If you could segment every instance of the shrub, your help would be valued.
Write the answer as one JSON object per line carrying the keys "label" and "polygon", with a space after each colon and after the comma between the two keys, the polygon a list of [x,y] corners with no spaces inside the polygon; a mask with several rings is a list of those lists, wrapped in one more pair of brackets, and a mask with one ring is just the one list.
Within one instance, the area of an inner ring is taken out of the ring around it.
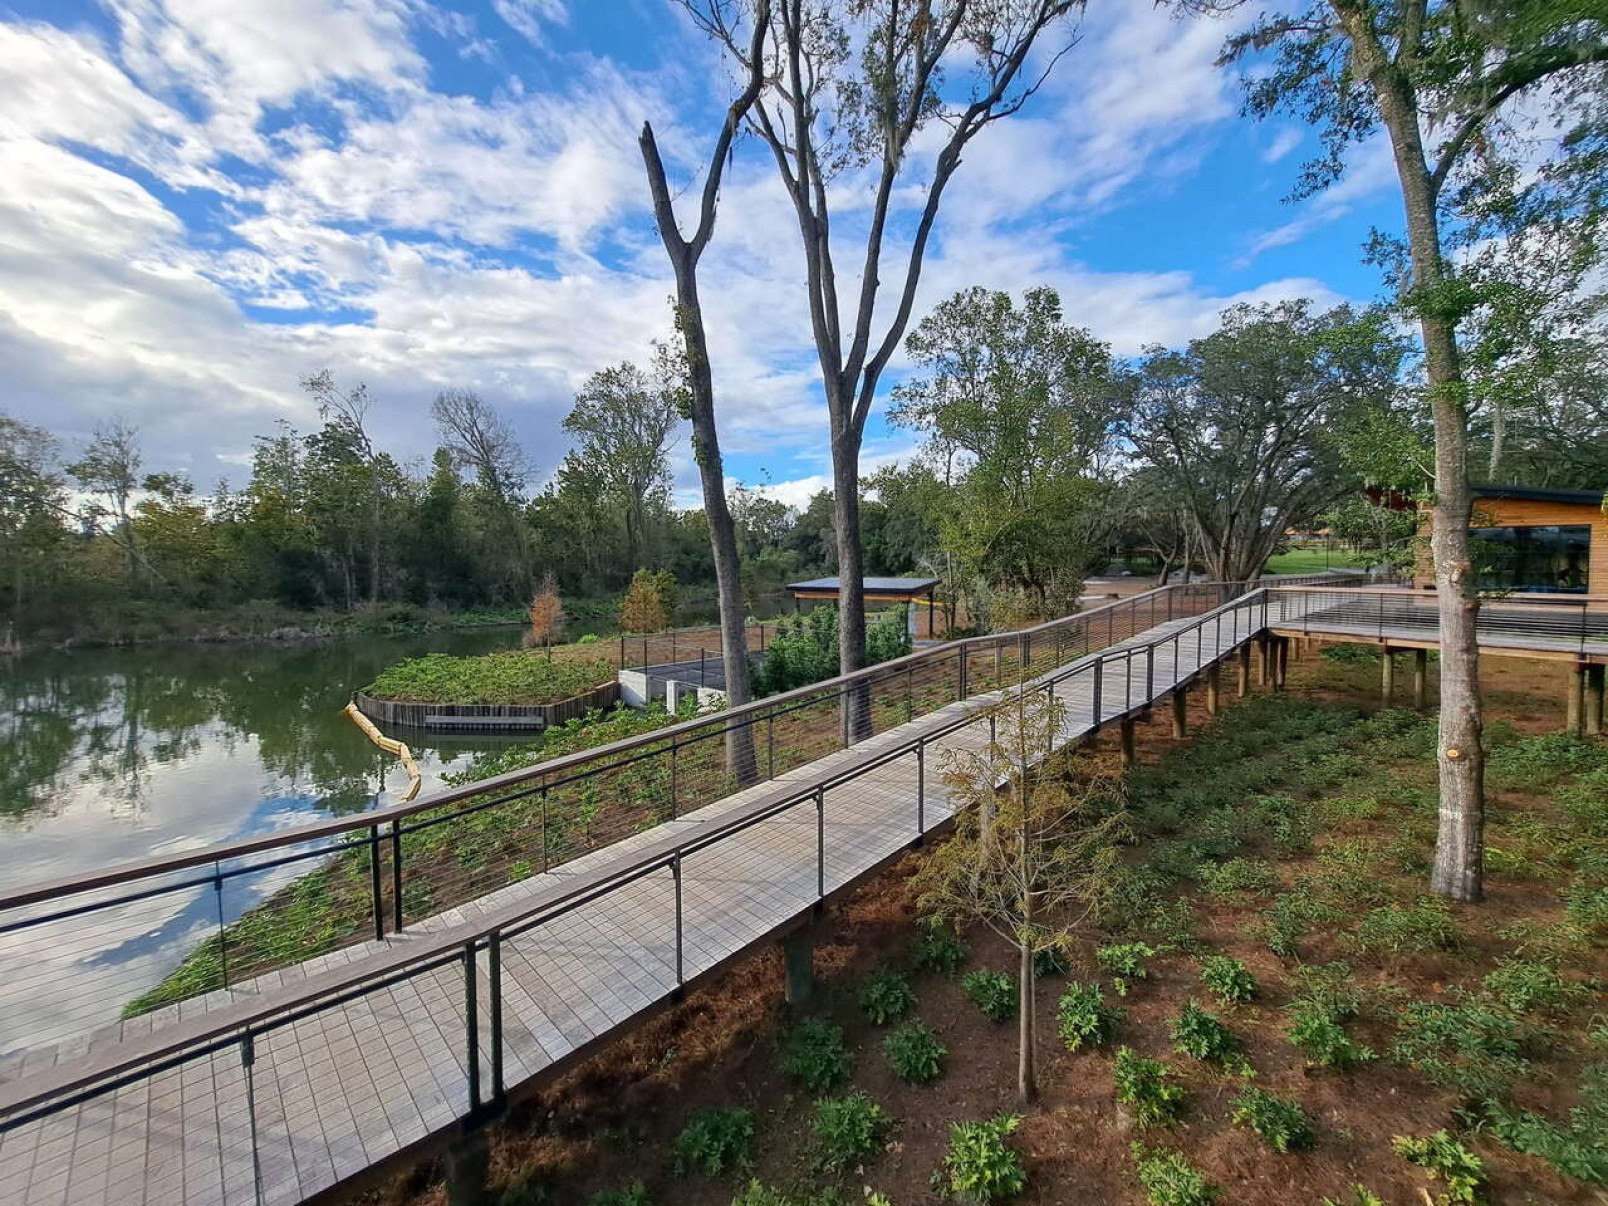
{"label": "shrub", "polygon": [[1292,957],[1298,954],[1299,943],[1317,924],[1338,921],[1342,915],[1339,910],[1317,898],[1306,885],[1298,885],[1296,889],[1280,896],[1262,913],[1261,934],[1269,949],[1282,957]]}
{"label": "shrub", "polygon": [[1446,1184],[1446,1191],[1439,1200],[1448,1203],[1475,1203],[1478,1199],[1478,1192],[1484,1181],[1483,1163],[1478,1156],[1443,1129],[1427,1137],[1396,1136],[1392,1141],[1392,1149],[1410,1162],[1426,1170],[1433,1179],[1441,1179]]}
{"label": "shrub", "polygon": [[1170,1024],[1175,1050],[1198,1059],[1221,1063],[1237,1054],[1239,1050],[1238,1040],[1226,1029],[1215,1015],[1201,1008],[1194,1000],[1189,1000],[1182,1008],[1178,1017]]}
{"label": "shrub", "polygon": [[1203,985],[1223,1004],[1248,1002],[1256,997],[1259,989],[1256,981],[1243,962],[1230,956],[1214,955],[1202,960],[1200,978]]}
{"label": "shrub", "polygon": [[650,1206],[651,1199],[642,1181],[636,1181],[623,1188],[601,1190],[593,1194],[588,1201],[588,1206]]}
{"label": "shrub", "polygon": [[884,1050],[895,1073],[900,1079],[917,1084],[930,1083],[942,1075],[947,1051],[931,1028],[919,1023],[910,1023],[895,1029],[884,1041]]}
{"label": "shrub", "polygon": [[915,1008],[916,995],[906,976],[897,970],[885,969],[872,974],[862,985],[859,1001],[861,1009],[872,1023],[880,1026],[903,1018]]}
{"label": "shrub", "polygon": [[1183,1088],[1171,1082],[1168,1071],[1160,1061],[1139,1056],[1126,1046],[1118,1049],[1114,1071],[1115,1086],[1117,1101],[1131,1109],[1137,1121],[1143,1125],[1170,1125],[1176,1121],[1184,1094]]}
{"label": "shrub", "polygon": [[[733,1198],[731,1206],[841,1206],[842,1197],[831,1189],[798,1193],[789,1193],[768,1187],[755,1178]],[[865,1206],[875,1206],[873,1199],[868,1196]]]}
{"label": "shrub", "polygon": [[1497,968],[1484,977],[1482,984],[1485,990],[1511,1012],[1522,1015],[1531,1012],[1554,1013],[1562,1012],[1577,1002],[1590,999],[1593,994],[1590,986],[1566,980],[1552,967],[1540,961],[1514,958],[1500,960]]}
{"label": "shrub", "polygon": [[889,1129],[890,1121],[880,1106],[863,1093],[856,1092],[842,1097],[822,1099],[816,1103],[812,1132],[820,1150],[822,1166],[831,1171],[840,1172],[859,1165],[877,1150]]}
{"label": "shrub", "polygon": [[1313,1139],[1310,1118],[1298,1103],[1281,1098],[1255,1087],[1246,1087],[1233,1101],[1232,1121],[1237,1125],[1248,1127],[1260,1136],[1277,1152],[1286,1153],[1311,1148]]}
{"label": "shrub", "polygon": [[1360,1184],[1355,1184],[1352,1188],[1352,1195],[1345,1203],[1326,1197],[1322,1200],[1322,1206],[1386,1206],[1383,1200],[1366,1187]]}
{"label": "shrub", "polygon": [[1397,1036],[1391,1053],[1395,1061],[1409,1065],[1435,1083],[1455,1088],[1471,1099],[1497,1099],[1507,1096],[1515,1079],[1527,1071],[1530,1063],[1524,1056],[1525,1030],[1516,1019],[1480,998],[1465,997],[1455,1002],[1410,1002],[1402,1012]]}
{"label": "shrub", "polygon": [[844,1044],[843,1030],[836,1025],[821,1019],[807,1019],[794,1026],[783,1035],[779,1043],[780,1066],[783,1074],[812,1092],[822,1092],[832,1089],[849,1078],[853,1067],[853,1057]]}
{"label": "shrub", "polygon": [[1372,1050],[1351,1038],[1344,1028],[1340,1016],[1333,1011],[1311,1003],[1291,1005],[1292,1024],[1287,1032],[1290,1041],[1302,1052],[1310,1066],[1346,1070],[1377,1058]]}
{"label": "shrub", "polygon": [[1057,1018],[1058,1031],[1069,1051],[1077,1051],[1085,1044],[1092,1046],[1102,1045],[1110,1039],[1121,1012],[1105,1005],[1100,985],[1070,982],[1058,1003]]}
{"label": "shrub", "polygon": [[1019,1118],[1014,1115],[1001,1115],[991,1120],[960,1123],[951,1126],[949,1147],[943,1162],[943,1170],[951,1193],[967,1203],[987,1204],[1013,1196],[1026,1188],[1027,1176],[1020,1155],[1008,1145],[1007,1139],[1019,1126]]}
{"label": "shrub", "polygon": [[1206,868],[1201,875],[1202,884],[1208,892],[1215,896],[1232,898],[1275,893],[1280,886],[1277,873],[1271,863],[1261,859],[1233,858],[1224,863]]}
{"label": "shrub", "polygon": [[1018,1005],[1018,987],[1015,979],[1006,973],[979,970],[967,975],[962,982],[966,997],[992,1021],[1002,1023],[1016,1016]]}
{"label": "shrub", "polygon": [[1369,912],[1357,929],[1353,939],[1360,950],[1375,954],[1405,955],[1454,950],[1460,946],[1461,940],[1449,907],[1445,901],[1434,897],[1423,897],[1411,905],[1393,905],[1377,908]]}
{"label": "shrub", "polygon": [[581,645],[599,644],[601,638],[597,633],[586,633],[577,638],[576,644]]}
{"label": "shrub", "polygon": [[754,1117],[749,1110],[738,1107],[706,1107],[695,1112],[674,1143],[675,1170],[678,1175],[699,1174],[710,1177],[717,1177],[748,1164],[751,1158],[755,1129]]}
{"label": "shrub", "polygon": [[969,949],[952,930],[937,924],[927,923],[922,926],[922,930],[914,942],[912,952],[912,964],[918,971],[939,973],[952,976],[961,968],[969,957]]}
{"label": "shrub", "polygon": [[1374,646],[1348,642],[1321,646],[1320,656],[1325,660],[1340,664],[1364,664],[1379,661],[1380,653]]}
{"label": "shrub", "polygon": [[1567,1175],[1596,1186],[1608,1186],[1608,1144],[1604,1144],[1602,1121],[1581,1118],[1587,1112],[1576,1108],[1571,1125],[1565,1127],[1534,1113],[1508,1110],[1504,1107],[1492,1107],[1487,1118],[1487,1131],[1515,1151],[1545,1160]]}
{"label": "shrub", "polygon": [[1138,1177],[1152,1206],[1208,1206],[1219,1198],[1221,1192],[1177,1150],[1147,1150],[1143,1144],[1135,1142],[1131,1149]]}
{"label": "shrub", "polygon": [[1148,971],[1143,961],[1159,953],[1145,942],[1129,942],[1104,946],[1097,949],[1096,958],[1099,965],[1111,974],[1113,987],[1119,996],[1126,996],[1132,983],[1148,978]]}

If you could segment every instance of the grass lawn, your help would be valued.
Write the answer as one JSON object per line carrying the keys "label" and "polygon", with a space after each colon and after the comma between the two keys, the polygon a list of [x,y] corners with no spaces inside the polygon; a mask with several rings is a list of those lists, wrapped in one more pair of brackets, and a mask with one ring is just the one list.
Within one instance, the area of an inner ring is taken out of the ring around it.
{"label": "grass lawn", "polygon": [[1318,573],[1331,569],[1366,568],[1369,563],[1369,556],[1337,546],[1326,551],[1321,546],[1292,548],[1269,559],[1264,572],[1269,574],[1288,575],[1300,575]]}
{"label": "grass lawn", "polygon": [[[817,1000],[807,1012],[784,1007],[778,951],[764,950],[583,1065],[493,1130],[493,1169],[503,1203],[817,1206],[938,1201],[933,1181],[952,1153],[953,1125],[1020,1113],[1019,1126],[963,1132],[962,1168],[1004,1188],[1026,1179],[1011,1201],[1028,1203],[1283,1204],[1599,1203],[1608,1180],[1608,1032],[1600,988],[1608,969],[1608,744],[1557,735],[1557,668],[1496,659],[1484,669],[1490,710],[1489,900],[1478,906],[1448,906],[1425,895],[1436,807],[1433,718],[1375,708],[1377,666],[1312,657],[1293,662],[1289,693],[1254,697],[1175,742],[1160,714],[1140,730],[1141,765],[1126,776],[1137,842],[1127,850],[1119,901],[1085,932],[1066,969],[1038,981],[1041,1100],[1025,1109],[1015,1103],[1015,1022],[992,1022],[979,1006],[975,972],[1013,972],[1013,952],[987,932],[964,933],[947,962],[923,946],[905,882],[921,852],[834,906],[816,932]],[[374,1192],[367,1201],[420,1206],[442,1202],[441,1186],[415,1175]],[[1089,1018],[1095,1000],[1104,1017],[1063,1043],[1057,1019]],[[1081,766],[1114,772],[1114,742],[1108,737]],[[870,1000],[901,1016],[873,1023]]]}

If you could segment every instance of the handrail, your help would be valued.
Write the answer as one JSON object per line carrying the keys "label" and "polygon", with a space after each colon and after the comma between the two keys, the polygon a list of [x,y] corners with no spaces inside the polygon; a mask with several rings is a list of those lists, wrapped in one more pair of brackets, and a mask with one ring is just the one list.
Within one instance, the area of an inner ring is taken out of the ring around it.
{"label": "handrail", "polygon": [[[461,952],[476,953],[482,944],[527,931],[581,905],[677,863],[682,858],[789,809],[818,799],[821,793],[975,722],[1010,694],[1049,689],[1079,674],[1092,673],[1097,684],[1094,721],[1097,726],[1143,709],[1151,703],[1149,697],[1104,711],[1097,694],[1102,668],[1109,662],[1150,661],[1158,648],[1181,645],[1185,636],[1238,609],[1265,607],[1269,592],[1262,586],[1231,597],[1165,635],[1147,641],[1094,651],[1032,680],[957,702],[975,704],[954,720],[888,749],[879,749],[822,782],[799,788],[788,783],[692,833],[676,832],[620,857],[609,865],[567,877],[525,899],[509,901],[461,923],[320,972],[289,985],[234,1000],[211,1011],[161,1027],[147,1035],[106,1046],[83,1061],[57,1065],[0,1087],[0,1134],[54,1110],[42,1110],[43,1103],[96,1086],[90,1097],[117,1087],[103,1083],[145,1067],[154,1076],[158,1065],[187,1053],[194,1059],[342,1003],[343,995],[363,984],[379,987],[444,964]],[[1246,627],[1245,640],[1266,626],[1254,622]],[[11,1116],[31,1110],[21,1121]]]}
{"label": "handrail", "polygon": [[893,671],[942,660],[961,649],[983,648],[1013,642],[1173,592],[1208,586],[1239,586],[1225,583],[1173,584],[1010,633],[963,638],[928,647],[876,665],[754,701],[715,714],[679,722],[601,746],[566,754],[469,784],[440,789],[414,800],[171,854],[127,861],[93,871],[76,873],[0,891],[0,910],[22,907],[72,892],[89,891],[156,875],[198,867],[265,851],[352,833],[509,788],[684,737],[721,735],[748,717],[761,718],[778,708],[888,675]]}
{"label": "handrail", "polygon": [[[1515,602],[1525,604],[1564,605],[1595,602],[1608,603],[1608,595],[1603,595],[1557,592],[1520,592],[1480,591],[1477,596],[1482,603]],[[1381,595],[1406,601],[1419,600],[1437,600],[1439,596],[1438,587],[1344,587],[1347,594],[1358,595]],[[1333,591],[1333,587],[1303,583],[1286,585],[1266,580],[1262,585],[1270,588],[1299,592],[1316,592]]]}

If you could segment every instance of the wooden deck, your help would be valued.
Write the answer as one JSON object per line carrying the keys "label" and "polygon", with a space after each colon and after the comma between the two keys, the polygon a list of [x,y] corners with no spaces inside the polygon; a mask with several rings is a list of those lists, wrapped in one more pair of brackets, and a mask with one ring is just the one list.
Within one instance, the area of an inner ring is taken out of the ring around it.
{"label": "wooden deck", "polygon": [[[475,1074],[487,1078],[498,1059],[511,1096],[551,1077],[693,983],[809,918],[822,900],[900,857],[918,838],[946,825],[952,811],[939,774],[945,756],[986,742],[985,723],[955,724],[984,713],[997,694],[959,702],[543,874],[536,875],[377,942],[369,942],[10,1061],[0,1069],[0,1121],[32,1103],[127,1074],[133,1082],[0,1135],[0,1201],[18,1206],[115,1203],[294,1203],[320,1194],[452,1131],[472,1111],[465,962],[453,949],[474,949]],[[1061,742],[1076,743],[1095,729],[1093,663],[1102,664],[1103,723],[1142,710],[1261,630],[1259,610],[1231,603],[1233,623],[1180,619],[1055,672],[1057,697],[1067,704]],[[254,1037],[250,1069],[233,1034],[262,1029],[321,994],[328,1001],[352,996]],[[499,999],[493,1000],[491,952],[471,944],[491,925],[501,926]],[[677,967],[676,879],[661,858],[679,851],[682,948]],[[519,924],[545,905],[568,910],[519,933]],[[760,819],[701,848],[696,841],[749,816]],[[1182,631],[1188,634],[1144,657],[1126,652]],[[493,1051],[489,1020],[500,1007],[501,1050]],[[157,1056],[184,1062],[151,1074]],[[421,971],[420,955],[440,951],[443,957]],[[622,881],[627,869],[665,867]],[[480,1100],[496,1097],[496,1086],[482,1082]],[[803,802],[766,813],[794,796]]]}

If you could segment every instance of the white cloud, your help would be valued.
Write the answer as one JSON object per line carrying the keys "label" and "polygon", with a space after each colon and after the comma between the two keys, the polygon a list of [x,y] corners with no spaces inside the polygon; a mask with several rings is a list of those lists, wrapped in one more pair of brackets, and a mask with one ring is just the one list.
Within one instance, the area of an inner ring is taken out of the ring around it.
{"label": "white cloud", "polygon": [[546,44],[546,32],[544,26],[548,24],[567,24],[568,14],[564,0],[493,0],[493,7],[498,16],[534,46],[541,47]]}
{"label": "white cloud", "polygon": [[1276,163],[1284,158],[1301,145],[1305,137],[1302,130],[1291,127],[1286,127],[1276,132],[1272,142],[1263,150],[1261,158],[1266,163]]}
{"label": "white cloud", "polygon": [[1236,261],[1236,267],[1245,268],[1265,251],[1297,243],[1312,231],[1340,220],[1352,212],[1358,205],[1379,195],[1396,184],[1397,179],[1388,141],[1381,135],[1370,139],[1352,152],[1345,175],[1327,189],[1299,203],[1298,215],[1286,223],[1251,237],[1244,253]]}

